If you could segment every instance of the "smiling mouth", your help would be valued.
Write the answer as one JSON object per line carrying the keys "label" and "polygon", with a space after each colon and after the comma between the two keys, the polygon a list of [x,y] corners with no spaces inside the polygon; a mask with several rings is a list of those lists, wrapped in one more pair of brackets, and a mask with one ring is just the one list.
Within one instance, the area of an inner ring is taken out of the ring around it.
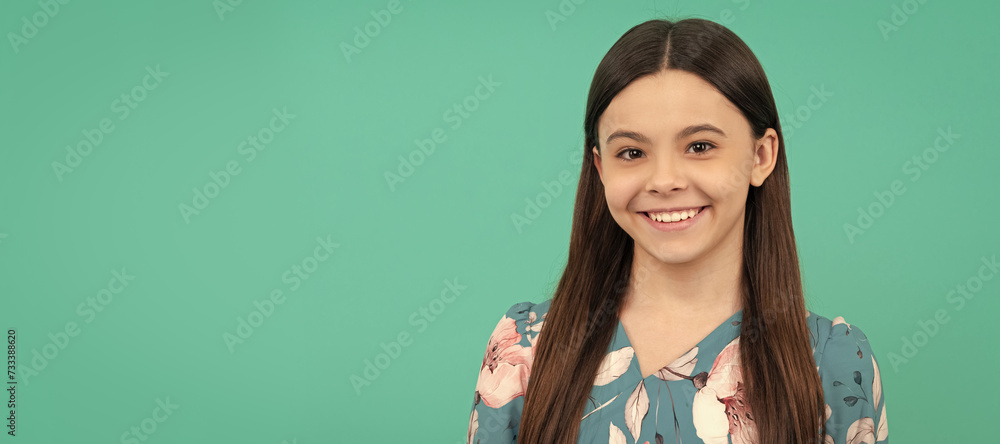
{"label": "smiling mouth", "polygon": [[667,212],[651,214],[648,212],[640,212],[640,214],[653,221],[661,223],[675,223],[685,221],[693,218],[700,214],[708,207],[704,206],[699,208],[677,212],[665,213]]}

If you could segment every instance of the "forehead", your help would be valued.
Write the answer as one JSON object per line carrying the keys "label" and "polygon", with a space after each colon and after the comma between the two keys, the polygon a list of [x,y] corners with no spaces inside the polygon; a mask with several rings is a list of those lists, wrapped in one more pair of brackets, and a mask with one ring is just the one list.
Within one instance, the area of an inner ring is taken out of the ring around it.
{"label": "forehead", "polygon": [[673,140],[673,135],[689,125],[710,123],[722,129],[731,137],[750,133],[749,124],[737,107],[709,83],[692,73],[678,70],[668,70],[637,79],[624,88],[611,102],[599,120],[598,133],[602,143],[609,134],[618,129],[626,129],[640,132],[656,140]]}

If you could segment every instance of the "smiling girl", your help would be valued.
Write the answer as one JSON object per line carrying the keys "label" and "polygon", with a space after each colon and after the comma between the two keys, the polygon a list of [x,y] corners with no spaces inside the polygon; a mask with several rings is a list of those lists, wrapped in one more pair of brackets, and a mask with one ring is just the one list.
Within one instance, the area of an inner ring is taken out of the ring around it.
{"label": "smiling girl", "polygon": [[597,68],[589,91],[584,126],[584,160],[575,204],[568,263],[552,299],[538,303],[517,303],[501,318],[489,340],[475,392],[469,426],[469,443],[664,443],[888,443],[888,428],[877,360],[863,331],[840,317],[831,319],[806,310],[791,217],[788,167],[778,114],[764,70],[746,44],[728,29],[709,20],[687,19],[678,21],[652,20],[629,29],[612,47]]}

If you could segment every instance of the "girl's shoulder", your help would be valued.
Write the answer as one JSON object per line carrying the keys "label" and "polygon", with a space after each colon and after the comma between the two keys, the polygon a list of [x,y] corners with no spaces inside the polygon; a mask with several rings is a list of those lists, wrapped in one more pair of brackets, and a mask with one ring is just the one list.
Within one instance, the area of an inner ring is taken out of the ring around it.
{"label": "girl's shoulder", "polygon": [[859,359],[871,356],[871,348],[867,336],[859,326],[847,322],[843,316],[837,316],[832,319],[809,310],[807,318],[807,322],[809,327],[811,344],[816,355],[822,356],[828,353],[838,351],[830,348],[850,348]]}
{"label": "girl's shoulder", "polygon": [[532,317],[541,318],[546,314],[553,299],[550,298],[538,303],[527,301],[515,303],[506,311],[505,316],[518,320],[525,320]]}
{"label": "girl's shoulder", "polygon": [[[887,442],[888,431],[885,399],[878,360],[875,356],[869,339],[859,326],[847,322],[843,316],[837,316],[832,319],[809,311],[808,320],[816,367],[821,379],[826,405],[826,424],[828,428],[828,438],[834,442]],[[854,437],[855,441],[850,441],[848,437]]]}
{"label": "girl's shoulder", "polygon": [[498,324],[498,329],[502,328],[506,325],[515,330],[522,337],[518,344],[526,347],[530,347],[534,345],[537,336],[543,326],[552,299],[550,298],[538,303],[526,301],[513,304],[501,318]]}

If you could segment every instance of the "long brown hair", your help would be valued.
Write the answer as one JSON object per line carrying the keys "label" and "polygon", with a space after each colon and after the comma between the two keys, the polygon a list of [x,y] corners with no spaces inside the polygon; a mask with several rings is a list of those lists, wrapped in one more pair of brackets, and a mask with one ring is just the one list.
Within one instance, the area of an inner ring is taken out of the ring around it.
{"label": "long brown hair", "polygon": [[823,392],[812,351],[791,216],[789,181],[783,138],[775,103],[762,66],[746,44],[729,29],[708,20],[692,18],[677,21],[651,20],[631,28],[610,49],[596,69],[588,96],[584,126],[584,157],[574,209],[568,261],[554,295],[537,343],[517,440],[523,444],[576,443],[582,414],[599,366],[612,339],[622,302],[630,283],[634,243],[613,218],[607,206],[602,183],[594,167],[591,148],[598,145],[597,122],[613,98],[633,80],[667,69],[687,70],[710,83],[741,111],[758,139],[771,127],[776,131],[779,145],[775,167],[762,186],[749,188],[745,208],[741,294],[742,316],[740,348],[741,367],[749,405],[760,443],[815,443],[825,434]]}

